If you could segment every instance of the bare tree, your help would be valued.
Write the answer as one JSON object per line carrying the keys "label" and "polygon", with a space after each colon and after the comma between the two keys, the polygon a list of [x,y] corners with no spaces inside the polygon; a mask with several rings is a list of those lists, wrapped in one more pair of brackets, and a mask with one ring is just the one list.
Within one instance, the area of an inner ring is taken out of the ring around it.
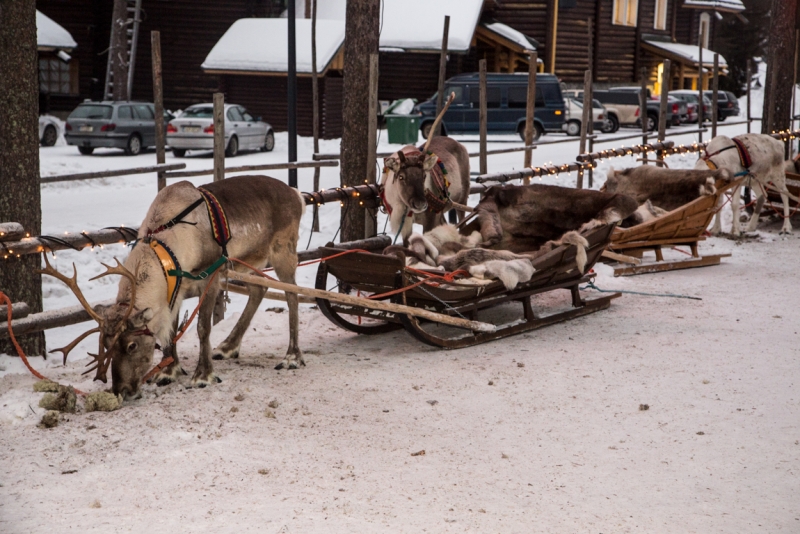
{"label": "bare tree", "polygon": [[[35,0],[19,0],[0,3],[0,184],[0,212],[3,222],[19,222],[32,235],[39,235],[41,230],[41,206],[38,141],[38,62]],[[42,311],[41,275],[35,273],[41,261],[38,255],[16,256],[0,249],[0,289],[15,302],[25,301],[33,313]],[[28,354],[45,354],[45,342],[43,332],[19,338],[23,350]],[[8,339],[0,340],[0,353],[17,354]]]}
{"label": "bare tree", "polygon": [[[369,115],[378,111],[369,109],[369,55],[378,52],[379,38],[379,10],[380,0],[348,0],[346,8],[346,34],[344,46],[344,66],[343,131],[341,146],[341,180],[343,186],[349,186],[363,184],[367,176],[367,165],[376,163],[367,161],[369,132],[368,133]],[[365,210],[350,202],[343,207],[341,219],[342,223],[341,240],[345,241],[365,238]]]}
{"label": "bare tree", "polygon": [[768,53],[762,125],[762,133],[770,133],[790,128],[791,111],[794,69],[795,29],[797,2],[782,0],[772,0],[771,4]]}
{"label": "bare tree", "polygon": [[109,53],[112,57],[113,95],[113,100],[129,100],[128,89],[128,48],[127,43],[128,37],[127,33],[128,27],[127,22],[128,18],[127,5],[127,0],[114,0],[114,7],[112,17],[112,29]]}

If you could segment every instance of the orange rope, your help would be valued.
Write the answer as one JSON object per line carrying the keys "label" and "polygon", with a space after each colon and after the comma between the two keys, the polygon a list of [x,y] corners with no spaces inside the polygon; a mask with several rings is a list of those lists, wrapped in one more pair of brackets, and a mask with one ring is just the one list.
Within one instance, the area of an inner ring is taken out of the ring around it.
{"label": "orange rope", "polygon": [[[13,344],[19,356],[27,368],[33,375],[41,380],[49,380],[32,367],[17,340],[15,336],[11,325],[12,321],[12,301],[6,294],[0,291],[0,301],[7,303],[7,319],[8,331]],[[77,394],[85,395],[87,394],[77,389],[74,389]]]}

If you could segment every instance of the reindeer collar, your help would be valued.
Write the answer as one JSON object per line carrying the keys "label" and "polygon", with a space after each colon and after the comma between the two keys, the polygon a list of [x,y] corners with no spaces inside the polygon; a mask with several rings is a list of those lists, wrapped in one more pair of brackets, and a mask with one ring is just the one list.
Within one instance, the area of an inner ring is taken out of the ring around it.
{"label": "reindeer collar", "polygon": [[156,254],[160,262],[167,284],[167,300],[171,309],[174,306],[181,283],[183,277],[176,274],[181,269],[177,258],[173,252],[166,244],[154,237],[146,237],[144,240]]}
{"label": "reindeer collar", "polygon": [[[729,150],[736,149],[738,153],[741,166],[745,169],[749,169],[752,164],[752,159],[743,142],[736,138],[731,139],[734,144],[716,151],[712,153],[708,154],[702,158],[711,170],[718,170],[718,165],[713,162],[710,158],[711,158],[725,151]],[[748,174],[746,171],[742,173],[737,173],[737,176]]]}

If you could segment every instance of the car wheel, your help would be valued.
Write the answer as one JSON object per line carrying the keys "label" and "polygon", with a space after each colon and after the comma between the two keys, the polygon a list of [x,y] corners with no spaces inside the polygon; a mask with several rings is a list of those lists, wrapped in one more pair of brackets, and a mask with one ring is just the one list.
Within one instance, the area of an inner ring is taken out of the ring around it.
{"label": "car wheel", "polygon": [[608,119],[602,129],[602,133],[613,133],[619,130],[619,122],[616,116],[612,114],[608,114]]}
{"label": "car wheel", "polygon": [[717,119],[719,123],[720,122],[724,122],[725,121],[727,117],[726,115],[722,115],[720,114]]}
{"label": "car wheel", "polygon": [[265,137],[265,142],[263,148],[262,146],[262,151],[268,152],[274,150],[275,143],[274,132],[270,130],[267,133]]}
{"label": "car wheel", "polygon": [[141,138],[136,134],[132,134],[129,138],[125,150],[125,154],[135,156],[140,154],[142,150],[142,145]]}
{"label": "car wheel", "polygon": [[572,136],[576,136],[580,135],[581,129],[581,124],[578,120],[568,121],[566,131],[567,135]]}
{"label": "car wheel", "polygon": [[658,120],[657,116],[649,114],[647,116],[647,130],[651,132],[656,130],[658,125]]}
{"label": "car wheel", "polygon": [[90,155],[93,153],[94,149],[93,147],[79,146],[78,149],[81,155]]}
{"label": "car wheel", "polygon": [[58,133],[54,125],[47,125],[44,130],[43,135],[41,141],[42,146],[46,146],[48,147],[53,146],[56,144],[58,137]]}
{"label": "car wheel", "polygon": [[[542,126],[534,122],[533,141],[538,141],[544,133]],[[523,142],[525,141],[525,126],[523,122],[518,128],[518,133]]]}
{"label": "car wheel", "polygon": [[238,140],[236,136],[232,136],[225,151],[225,155],[228,157],[235,157],[238,153],[239,148],[238,145]]}
{"label": "car wheel", "polygon": [[421,134],[424,139],[428,139],[428,137],[430,134],[433,124],[432,122],[428,122],[424,124],[423,124],[420,129],[421,130]]}
{"label": "car wheel", "polygon": [[173,148],[172,151],[174,156],[180,158],[186,157],[185,156],[187,151],[186,149],[177,149]]}

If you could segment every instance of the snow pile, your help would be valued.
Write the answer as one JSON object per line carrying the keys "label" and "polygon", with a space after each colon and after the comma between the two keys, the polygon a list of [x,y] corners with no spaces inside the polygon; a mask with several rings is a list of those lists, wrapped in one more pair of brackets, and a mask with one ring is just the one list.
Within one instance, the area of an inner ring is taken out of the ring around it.
{"label": "snow pile", "polygon": [[482,26],[491,31],[521,46],[527,50],[535,51],[536,47],[526,35],[507,25],[499,22],[493,22],[491,23],[482,23]]}
{"label": "snow pile", "polygon": [[53,20],[37,10],[36,13],[37,37],[37,44],[39,48],[73,49],[78,46],[68,31]]}
{"label": "snow pile", "polygon": [[481,12],[483,0],[462,0],[455,2],[420,0],[384,0],[383,5],[384,11],[381,15],[382,25],[380,39],[380,49],[426,50],[433,51],[441,50],[444,17],[449,14],[450,22],[448,40],[448,50],[456,52],[468,52]]}

